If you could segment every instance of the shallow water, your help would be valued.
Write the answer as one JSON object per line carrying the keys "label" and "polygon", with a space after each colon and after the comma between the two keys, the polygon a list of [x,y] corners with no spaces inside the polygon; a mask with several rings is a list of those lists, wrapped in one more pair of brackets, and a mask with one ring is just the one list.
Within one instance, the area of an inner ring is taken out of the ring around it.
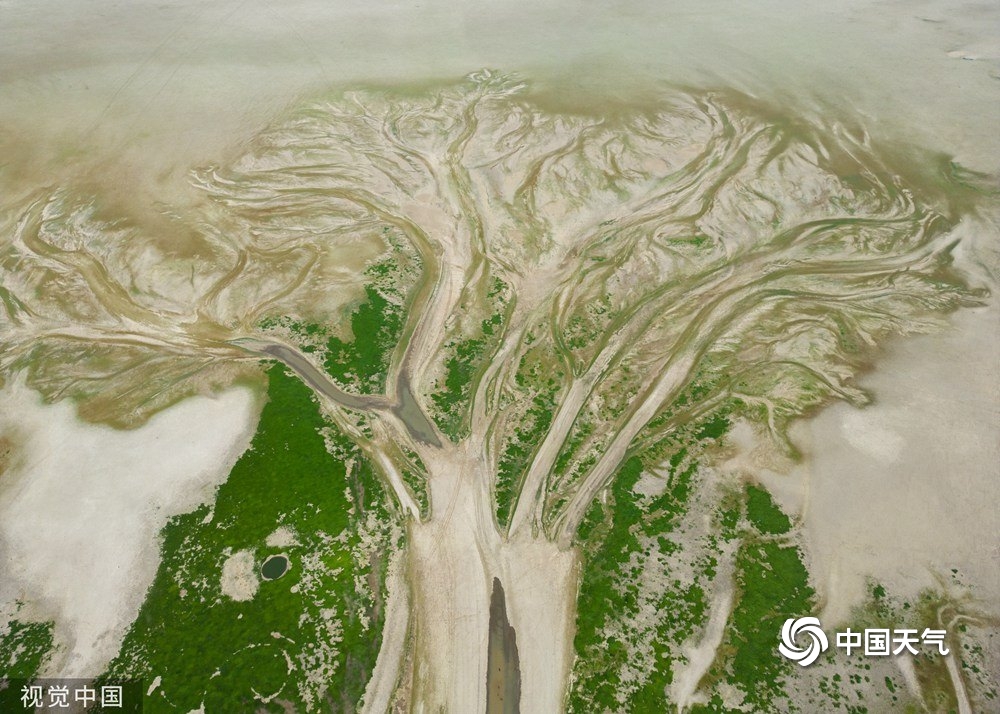
{"label": "shallow water", "polygon": [[266,580],[275,580],[281,577],[287,572],[289,565],[288,559],[284,556],[272,556],[266,559],[261,568],[261,575]]}
{"label": "shallow water", "polygon": [[297,96],[346,83],[421,83],[431,79],[454,79],[483,66],[524,73],[553,101],[590,105],[594,91],[629,101],[641,100],[652,81],[733,87],[802,113],[854,115],[866,121],[866,130],[934,146],[983,171],[1000,167],[1000,140],[992,130],[1000,103],[1000,8],[986,4],[878,2],[858,0],[836,4],[777,0],[736,6],[720,2],[653,2],[596,4],[561,1],[540,6],[523,1],[508,3],[395,2],[359,7],[352,3],[303,0],[277,6],[257,0],[166,1],[157,5],[10,0],[0,5],[0,112],[7,178],[47,183],[56,168],[74,165],[95,181],[122,190],[125,203],[137,182],[153,192],[195,163],[216,157]]}

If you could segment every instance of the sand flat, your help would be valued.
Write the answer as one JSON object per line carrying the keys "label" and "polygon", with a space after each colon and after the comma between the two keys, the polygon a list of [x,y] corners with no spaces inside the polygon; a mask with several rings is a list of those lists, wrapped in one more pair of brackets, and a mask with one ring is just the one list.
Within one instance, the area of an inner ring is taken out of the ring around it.
{"label": "sand flat", "polygon": [[78,421],[72,402],[44,405],[39,395],[15,379],[0,390],[0,431],[11,434],[16,449],[9,468],[0,476],[0,606],[19,599],[27,604],[21,616],[56,620],[55,641],[62,649],[51,660],[47,675],[69,677],[96,676],[115,655],[152,582],[159,563],[159,532],[171,516],[213,501],[215,488],[226,479],[233,464],[250,442],[259,409],[259,398],[248,388],[232,388],[213,398],[194,396],[158,414],[138,430],[122,431]]}

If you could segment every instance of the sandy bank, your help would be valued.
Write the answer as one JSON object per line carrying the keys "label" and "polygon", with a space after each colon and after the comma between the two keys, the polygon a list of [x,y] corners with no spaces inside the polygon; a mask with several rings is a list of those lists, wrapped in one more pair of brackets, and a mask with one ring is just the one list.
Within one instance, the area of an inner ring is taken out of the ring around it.
{"label": "sandy bank", "polygon": [[252,437],[258,410],[258,397],[247,388],[233,388],[213,398],[194,396],[155,416],[144,427],[127,432],[80,422],[71,403],[43,404],[37,394],[18,381],[11,381],[0,393],[0,431],[15,445],[8,469],[0,475],[0,605],[18,599],[26,602],[29,617],[56,620],[55,640],[62,649],[49,665],[51,676],[96,676],[114,656],[155,575],[159,560],[158,533],[172,515],[187,512],[210,499]]}

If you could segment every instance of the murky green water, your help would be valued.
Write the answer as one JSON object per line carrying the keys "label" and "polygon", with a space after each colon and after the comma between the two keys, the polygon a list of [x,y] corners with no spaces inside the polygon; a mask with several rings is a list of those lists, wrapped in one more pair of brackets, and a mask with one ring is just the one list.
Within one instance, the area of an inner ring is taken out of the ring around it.
{"label": "murky green water", "polygon": [[279,555],[275,555],[266,559],[261,567],[261,571],[262,577],[266,580],[275,580],[283,576],[287,571],[289,567],[289,561],[285,556]]}

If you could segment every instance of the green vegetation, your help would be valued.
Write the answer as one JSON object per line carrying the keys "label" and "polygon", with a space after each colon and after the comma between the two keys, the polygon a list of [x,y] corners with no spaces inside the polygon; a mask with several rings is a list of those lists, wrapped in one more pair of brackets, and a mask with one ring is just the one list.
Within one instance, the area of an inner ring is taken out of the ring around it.
{"label": "green vegetation", "polygon": [[[484,368],[494,342],[484,331],[484,336],[477,339],[465,339],[450,343],[446,346],[450,353],[446,363],[446,375],[443,389],[432,395],[432,400],[436,408],[434,419],[441,431],[455,441],[466,435],[468,430],[467,418],[475,377]],[[484,320],[484,326],[498,324]]]}
{"label": "green vegetation", "polygon": [[745,698],[755,711],[774,711],[790,706],[784,699],[784,676],[792,665],[780,657],[776,650],[776,638],[786,618],[811,614],[815,607],[815,594],[808,583],[808,575],[798,550],[795,546],[750,538],[739,549],[737,555],[738,582],[740,596],[731,616],[727,645],[733,652],[731,663],[732,679],[740,688]]}
{"label": "green vegetation", "polygon": [[[955,597],[954,593],[963,593],[967,587],[956,568],[947,577],[947,585],[940,589],[924,589],[912,602],[895,595],[877,581],[868,582],[868,597],[855,611],[849,626],[857,632],[867,628],[910,629],[921,633],[925,628],[947,630],[945,645],[954,653],[960,653],[962,672],[974,711],[994,711],[1000,696],[1000,690],[987,664],[989,657],[974,630],[992,624],[989,618],[977,613],[974,603],[961,596]],[[886,694],[894,704],[905,704],[908,711],[958,712],[958,702],[945,659],[938,654],[935,645],[917,647],[921,654],[911,658],[923,700],[919,704],[912,700],[903,682],[887,676],[883,678]],[[869,683],[868,674],[863,674],[864,682]]]}
{"label": "green vegetation", "polygon": [[[751,485],[742,492],[744,519],[740,529],[732,508],[723,509],[721,516],[731,527],[722,529],[725,537],[739,539],[736,555],[736,575],[737,597],[717,659],[708,677],[715,683],[723,679],[737,687],[742,694],[744,703],[751,711],[796,711],[794,704],[788,700],[784,680],[792,665],[776,652],[776,638],[786,618],[812,614],[815,608],[815,594],[808,581],[808,575],[797,546],[774,538],[789,531],[790,521],[773,502],[767,491]],[[700,712],[727,712],[720,698],[715,697],[706,705],[692,710]]]}
{"label": "green vegetation", "polygon": [[[718,560],[714,543],[705,543],[696,555],[681,553],[682,543],[669,537],[683,519],[694,495],[700,463],[690,453],[700,453],[712,443],[716,426],[727,421],[724,415],[715,415],[690,426],[641,456],[632,456],[620,467],[604,501],[594,502],[578,532],[586,555],[578,606],[575,646],[577,655],[569,709],[574,712],[623,711],[662,711],[679,646],[703,625],[707,614],[705,585],[715,576]],[[635,490],[648,465],[664,464],[667,470],[661,493],[645,496]],[[692,583],[670,576],[671,559],[688,557],[697,576]],[[641,622],[655,612],[652,622]]]}
{"label": "green vegetation", "polygon": [[[579,498],[594,495],[582,478],[604,453],[618,469],[577,533],[584,557],[570,707],[574,711],[662,711],[675,673],[702,638],[712,596],[726,633],[700,686],[708,710],[788,711],[806,680],[837,705],[855,706],[853,687],[875,681],[881,697],[897,694],[883,673],[817,673],[794,681],[774,645],[783,620],[816,608],[792,523],[767,494],[710,457],[736,414],[762,426],[793,455],[786,425],[834,398],[860,404],[869,398],[852,383],[884,336],[929,328],[940,314],[983,300],[949,264],[961,210],[937,192],[946,184],[967,184],[970,202],[978,179],[949,166],[929,194],[916,173],[908,180],[857,129],[793,121],[736,93],[669,91],[669,98],[596,116],[553,110],[519,79],[484,70],[432,93],[352,90],[321,99],[257,138],[231,167],[212,167],[194,177],[208,194],[174,216],[198,234],[197,251],[149,251],[141,222],[113,219],[114,208],[81,188],[60,187],[8,212],[17,237],[3,257],[19,276],[0,297],[16,330],[4,344],[3,365],[27,371],[46,399],[73,399],[87,419],[130,426],[192,392],[221,387],[257,368],[239,346],[250,323],[296,344],[349,393],[399,395],[400,401],[343,399],[326,389],[339,425],[367,449],[369,436],[416,494],[422,512],[450,526],[451,505],[488,494],[468,456],[497,464],[491,504],[501,531],[558,409],[562,418],[528,499],[541,501],[542,531],[564,543],[577,523]],[[164,530],[162,567],[108,675],[156,679],[148,711],[305,711],[354,709],[372,670],[381,634],[384,568],[403,526],[361,451],[321,415],[310,391],[278,366],[269,371],[269,400],[252,444],[211,506],[174,518]],[[417,445],[427,416],[454,442],[468,435],[473,390],[487,368],[494,375],[482,438],[458,448]],[[37,669],[52,643],[51,626],[18,623],[0,649],[10,668]],[[916,672],[932,706],[952,706],[942,663],[929,660]],[[350,261],[384,247],[347,307],[338,293]],[[484,566],[505,571],[503,534],[477,522]],[[916,602],[913,617],[928,619],[960,614],[943,596]],[[259,582],[260,564],[278,551],[288,556],[290,571],[274,582]],[[424,489],[429,474],[410,444],[447,483],[432,515]],[[867,617],[890,622],[891,596],[876,586]],[[405,668],[427,670],[417,647]],[[397,438],[401,420],[418,439]]]}
{"label": "green vegetation", "polygon": [[[682,644],[696,636],[706,624],[708,589],[717,572],[719,558],[724,549],[735,553],[736,598],[723,641],[703,684],[710,700],[693,711],[727,712],[718,684],[725,681],[739,688],[748,711],[790,711],[783,679],[790,665],[777,654],[774,641],[786,617],[808,614],[815,608],[815,597],[797,547],[778,537],[787,538],[792,524],[764,490],[754,486],[710,495],[699,480],[699,456],[727,431],[729,419],[725,411],[717,411],[687,426],[640,456],[633,456],[622,465],[605,498],[590,509],[579,533],[586,555],[579,598],[575,647],[578,654],[570,700],[571,712],[662,711]],[[717,523],[701,536],[693,536],[686,514],[696,498],[714,498]],[[645,496],[636,486],[649,466],[661,465],[662,492]],[[684,581],[670,574],[678,562],[687,562],[694,579]],[[669,537],[675,531],[685,533],[681,539]]]}
{"label": "green vegetation", "polygon": [[516,405],[523,409],[510,436],[503,444],[495,484],[495,496],[497,520],[501,527],[507,524],[517,488],[536,450],[548,431],[556,408],[562,375],[560,371],[548,368],[545,364],[544,350],[536,347],[529,350],[522,359],[515,379],[518,387],[530,396],[530,400]]}
{"label": "green vegetation", "polygon": [[53,622],[26,622],[13,618],[10,622],[0,625],[0,679],[29,679],[35,676],[44,662],[49,658],[53,645]]}
{"label": "green vegetation", "polygon": [[[361,454],[323,419],[309,390],[277,364],[268,371],[268,399],[251,446],[234,467],[213,505],[173,519],[163,531],[163,561],[138,617],[108,672],[109,676],[162,678],[159,689],[146,699],[146,712],[189,711],[203,705],[207,711],[283,711],[282,700],[301,712],[353,709],[369,679],[380,643],[382,586],[387,555],[397,537],[388,524],[385,493]],[[254,598],[236,602],[221,592],[220,579],[228,555],[242,551],[251,553],[256,569],[270,554],[287,553],[291,569],[279,580],[261,582]],[[271,548],[265,541],[281,526],[294,534],[294,543]]]}
{"label": "green vegetation", "polygon": [[601,546],[589,555],[583,578],[578,606],[577,627],[575,646],[580,659],[570,708],[574,711],[593,711],[589,705],[595,704],[604,709],[618,709],[620,704],[615,697],[621,686],[618,665],[629,656],[621,642],[606,639],[605,625],[618,613],[637,611],[636,588],[618,584],[619,566],[628,561],[627,555],[640,549],[636,531],[640,524],[642,513],[635,503],[632,491],[642,472],[643,464],[639,458],[633,457],[620,468],[611,488],[614,501],[604,526]]}
{"label": "green vegetation", "polygon": [[468,339],[456,342],[450,345],[452,353],[446,364],[447,373],[444,390],[433,395],[433,401],[441,413],[436,420],[443,432],[456,441],[465,431],[463,420],[464,411],[461,407],[469,402],[471,384],[478,365],[485,353],[486,342],[482,339]]}
{"label": "green vegetation", "polygon": [[414,278],[414,270],[409,262],[400,258],[401,244],[397,241],[390,241],[395,252],[382,260],[373,264],[365,271],[368,281],[365,287],[365,298],[349,316],[353,340],[347,343],[335,336],[330,337],[326,345],[325,367],[330,376],[341,383],[355,388],[361,393],[379,393],[385,389],[386,377],[392,354],[400,340],[404,324],[407,293]]}
{"label": "green vegetation", "polygon": [[[312,322],[294,320],[286,316],[271,317],[262,321],[260,326],[263,331],[283,331],[304,353],[317,354],[322,360],[323,367],[330,376],[354,393],[382,393],[385,389],[389,363],[400,339],[404,324],[404,301],[415,274],[412,258],[406,254],[398,240],[389,239],[393,252],[387,257],[369,266],[365,272],[369,282],[364,287],[365,299],[354,307],[350,320],[353,339],[346,341],[330,334],[326,326]],[[416,500],[422,514],[426,515],[429,509],[425,481],[417,472],[423,468],[416,455],[407,450],[406,456],[411,468],[402,469],[403,478]],[[362,433],[368,433],[368,415],[354,414],[354,420]]]}
{"label": "green vegetation", "polygon": [[492,287],[483,300],[488,304],[486,311],[492,315],[476,326],[468,337],[451,340],[445,343],[445,375],[436,392],[430,396],[434,407],[431,415],[441,431],[455,442],[469,433],[468,417],[474,390],[479,378],[488,365],[489,359],[498,345],[505,316],[502,309],[506,300],[505,292],[508,288],[502,280],[494,279]]}
{"label": "green vegetation", "polygon": [[403,324],[403,310],[401,305],[390,301],[384,291],[368,284],[365,288],[366,300],[355,309],[350,318],[354,341],[347,343],[334,336],[327,342],[327,353],[324,365],[330,376],[344,384],[356,386],[361,393],[378,393],[384,390],[387,371],[392,352],[399,340]]}
{"label": "green vegetation", "polygon": [[280,328],[289,331],[302,352],[320,354],[325,369],[332,378],[356,393],[370,394],[384,392],[388,367],[393,353],[401,339],[405,318],[405,305],[418,273],[417,265],[402,241],[386,229],[383,234],[390,247],[389,254],[365,269],[364,297],[347,317],[353,337],[347,341],[329,333],[329,328],[315,322],[294,320],[284,315],[268,317],[260,325],[264,331]]}
{"label": "green vegetation", "polygon": [[747,489],[747,516],[751,524],[762,534],[783,534],[788,532],[791,526],[790,520],[773,502],[767,491],[751,484]]}

